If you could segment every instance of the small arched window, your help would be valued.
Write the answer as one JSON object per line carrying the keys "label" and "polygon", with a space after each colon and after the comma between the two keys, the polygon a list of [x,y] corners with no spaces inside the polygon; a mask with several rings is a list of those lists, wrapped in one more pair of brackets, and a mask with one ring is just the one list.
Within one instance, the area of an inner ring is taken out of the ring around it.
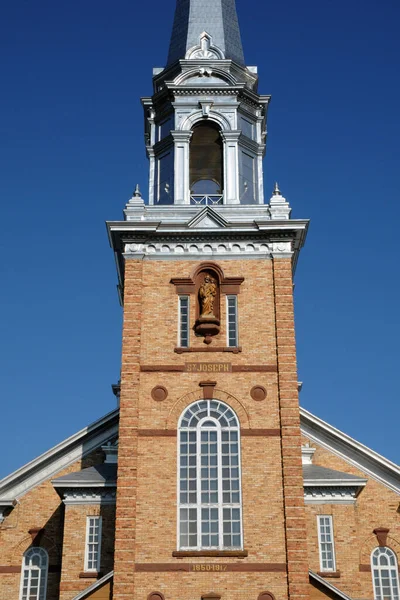
{"label": "small arched window", "polygon": [[178,540],[178,549],[242,549],[240,465],[240,433],[238,420],[233,410],[227,405],[217,400],[203,400],[191,404],[182,415],[179,424],[179,456],[178,489],[179,498],[178,507],[178,521],[179,525]]}
{"label": "small arched window", "polygon": [[20,600],[45,600],[46,596],[48,567],[48,553],[42,548],[36,547],[32,547],[25,552],[22,565]]}
{"label": "small arched window", "polygon": [[397,560],[396,555],[389,547],[378,547],[372,552],[371,559],[371,566],[375,600],[399,600],[399,582]]}
{"label": "small arched window", "polygon": [[193,127],[193,131],[190,146],[190,190],[192,195],[219,195],[223,193],[223,146],[220,131],[217,125],[209,121],[201,121]]}

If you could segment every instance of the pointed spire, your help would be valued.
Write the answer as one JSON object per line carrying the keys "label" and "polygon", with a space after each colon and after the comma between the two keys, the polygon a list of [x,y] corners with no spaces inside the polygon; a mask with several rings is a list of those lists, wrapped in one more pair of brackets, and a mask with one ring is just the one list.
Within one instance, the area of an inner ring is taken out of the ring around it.
{"label": "pointed spire", "polygon": [[244,58],[236,9],[235,0],[177,0],[174,21],[169,50],[167,66],[184,57],[191,48],[196,53],[192,58],[222,58],[231,59],[244,66]]}
{"label": "pointed spire", "polygon": [[275,182],[274,191],[273,190],[273,195],[281,195],[281,193],[279,187],[278,182]]}
{"label": "pointed spire", "polygon": [[141,198],[141,194],[139,184],[136,184],[135,190],[133,196],[139,198]]}

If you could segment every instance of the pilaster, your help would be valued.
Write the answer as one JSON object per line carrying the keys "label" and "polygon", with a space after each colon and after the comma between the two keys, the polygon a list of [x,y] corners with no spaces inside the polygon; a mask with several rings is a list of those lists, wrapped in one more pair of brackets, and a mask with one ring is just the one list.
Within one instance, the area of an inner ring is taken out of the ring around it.
{"label": "pilaster", "polygon": [[189,189],[189,146],[192,133],[191,131],[171,131],[171,134],[174,140],[174,204],[190,204]]}
{"label": "pilaster", "polygon": [[140,365],[139,367],[141,337],[142,289],[143,264],[141,260],[126,261],[125,270],[125,283],[121,383],[118,473],[118,484],[115,541],[115,562],[113,600],[121,600],[133,597],[134,583],[134,569],[136,545],[136,512],[138,455],[137,450],[138,410]]}
{"label": "pilaster", "polygon": [[224,204],[240,204],[239,193],[239,174],[238,151],[238,142],[241,132],[239,131],[225,131],[220,133],[224,143]]}
{"label": "pilaster", "polygon": [[273,264],[275,307],[275,324],[277,355],[282,454],[282,469],[288,584],[288,596],[290,600],[306,600],[309,596],[307,538],[303,485],[299,404],[298,399],[298,383],[294,323],[292,267],[290,258],[273,258]]}

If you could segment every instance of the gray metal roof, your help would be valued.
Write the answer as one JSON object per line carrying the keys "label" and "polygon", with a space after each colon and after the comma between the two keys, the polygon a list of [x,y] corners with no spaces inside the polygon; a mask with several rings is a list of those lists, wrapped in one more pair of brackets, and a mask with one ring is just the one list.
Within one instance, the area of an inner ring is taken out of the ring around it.
{"label": "gray metal roof", "polygon": [[115,487],[117,478],[117,464],[112,464],[105,463],[94,466],[53,479],[52,483],[55,488],[66,487]]}
{"label": "gray metal roof", "polygon": [[244,66],[244,58],[236,9],[235,0],[177,0],[173,27],[170,44],[167,66],[184,57],[187,51],[191,48],[198,45],[201,34],[205,31],[212,37],[212,45],[220,48],[224,52],[226,59],[231,59]]}
{"label": "gray metal roof", "polygon": [[353,485],[358,486],[362,486],[366,484],[367,480],[363,478],[354,475],[320,466],[318,465],[311,464],[309,465],[303,465],[303,473],[304,485],[330,485],[328,486],[336,485],[349,486]]}

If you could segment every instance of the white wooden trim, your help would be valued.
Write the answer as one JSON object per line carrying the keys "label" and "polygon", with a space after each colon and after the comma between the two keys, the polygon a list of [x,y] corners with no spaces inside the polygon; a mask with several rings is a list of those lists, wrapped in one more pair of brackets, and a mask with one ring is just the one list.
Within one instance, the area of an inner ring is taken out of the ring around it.
{"label": "white wooden trim", "polygon": [[[102,525],[102,517],[98,515],[88,515],[86,519],[86,530],[85,547],[84,570],[86,572],[100,572],[101,555],[101,547]],[[92,519],[96,519],[98,522],[98,533],[97,554],[96,567],[88,567],[89,557],[89,543],[90,521]]]}
{"label": "white wooden trim", "polygon": [[[332,515],[317,515],[317,523],[318,537],[319,553],[320,567],[321,571],[328,572],[332,572],[336,571],[336,562],[335,551],[334,538],[333,519]],[[323,563],[322,550],[322,543],[327,544],[327,542],[322,542],[321,535],[321,519],[329,519],[329,523],[331,539],[332,549],[333,567],[329,568],[325,567]]]}
{"label": "white wooden trim", "polygon": [[[208,432],[212,431],[217,433],[217,446],[218,500],[215,504],[208,503],[207,508],[218,508],[218,546],[207,546],[206,549],[233,549],[238,550],[243,549],[243,525],[242,502],[241,469],[240,424],[236,414],[232,407],[217,399],[211,400],[199,400],[186,407],[182,413],[179,420],[177,442],[177,452],[178,456],[177,469],[177,550],[198,550],[205,549],[202,545],[201,516],[201,509],[206,508],[201,500],[201,432]],[[223,503],[222,466],[222,431],[237,432],[238,457],[239,503]],[[196,504],[190,503],[182,504],[180,498],[180,481],[181,455],[180,451],[181,432],[196,432]],[[180,514],[181,508],[197,509],[197,546],[180,546],[180,527],[181,523]],[[223,539],[223,508],[239,509],[240,519],[240,546],[225,546]],[[199,421],[195,427],[182,427],[182,419],[188,409],[200,402],[208,402],[208,414]],[[211,402],[216,402],[232,412],[236,420],[236,426],[222,428],[218,420],[213,417],[209,416]],[[211,421],[215,423],[217,427],[203,427],[204,422]]]}
{"label": "white wooden trim", "polygon": [[[378,555],[388,555],[389,552],[394,556],[395,566],[389,565],[390,566],[382,565],[375,566],[373,563],[373,556],[376,551],[381,549],[377,547],[372,550],[370,557],[371,570],[373,590],[375,600],[377,597],[377,591],[379,591],[380,598],[384,598],[382,591],[382,578],[381,574],[383,569],[388,570],[389,572],[390,591],[391,595],[391,600],[399,600],[399,586],[398,563],[396,554],[391,548],[385,547],[384,550],[386,550]],[[394,595],[393,590],[392,573],[394,572],[396,576],[397,590],[397,595]],[[378,571],[379,585],[379,590],[376,589],[374,572],[376,569]]]}
{"label": "white wooden trim", "polygon": [[[28,567],[29,570],[28,575],[28,587],[27,585],[28,595],[26,596],[23,595],[25,569],[27,568],[25,565],[26,557],[29,553],[35,550],[39,550],[44,553],[45,559],[45,566],[40,568],[39,582],[38,587],[38,594],[35,600],[46,600],[47,592],[48,575],[49,559],[47,551],[43,548],[30,547],[23,555],[21,572],[20,581],[20,592],[19,596],[20,600],[30,600],[31,598],[30,588],[31,580],[32,568]],[[40,594],[40,585],[43,577],[45,577],[44,592],[42,597]]]}
{"label": "white wooden trim", "polygon": [[229,312],[229,299],[235,299],[235,317],[236,337],[236,341],[235,346],[239,346],[239,342],[238,319],[238,300],[237,295],[231,294],[226,296],[226,325],[227,347],[235,347],[230,345],[230,335]]}

